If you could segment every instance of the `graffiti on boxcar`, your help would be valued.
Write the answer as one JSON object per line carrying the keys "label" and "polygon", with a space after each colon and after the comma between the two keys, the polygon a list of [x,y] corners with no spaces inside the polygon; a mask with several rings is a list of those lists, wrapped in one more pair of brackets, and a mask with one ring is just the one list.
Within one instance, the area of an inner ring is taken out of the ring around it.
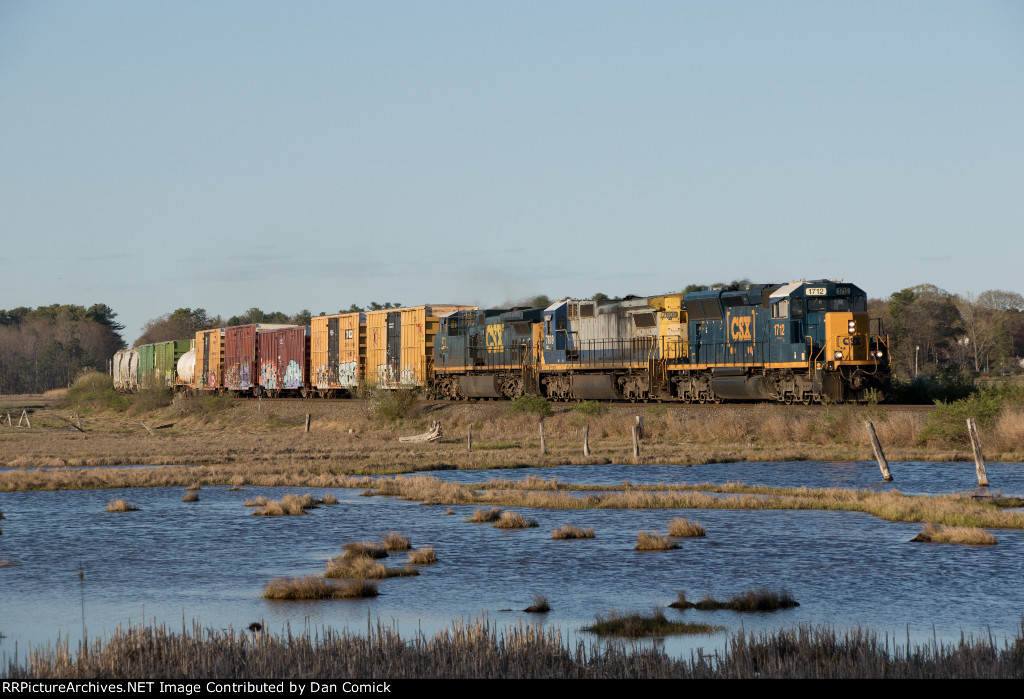
{"label": "graffiti on boxcar", "polygon": [[358,366],[358,361],[352,361],[339,363],[338,370],[338,378],[339,384],[343,387],[353,387],[357,385],[359,377]]}
{"label": "graffiti on boxcar", "polygon": [[278,384],[276,366],[272,361],[264,362],[261,368],[260,385],[268,389],[275,389],[279,388]]}
{"label": "graffiti on boxcar", "polygon": [[288,390],[301,388],[303,384],[303,378],[301,366],[294,360],[290,360],[285,370],[283,380],[283,387]]}
{"label": "graffiti on boxcar", "polygon": [[326,365],[321,365],[315,368],[316,384],[316,388],[323,390],[330,388],[331,374]]}
{"label": "graffiti on boxcar", "polygon": [[415,385],[416,379],[414,367],[410,365],[405,365],[401,371],[401,382],[403,385],[410,386]]}

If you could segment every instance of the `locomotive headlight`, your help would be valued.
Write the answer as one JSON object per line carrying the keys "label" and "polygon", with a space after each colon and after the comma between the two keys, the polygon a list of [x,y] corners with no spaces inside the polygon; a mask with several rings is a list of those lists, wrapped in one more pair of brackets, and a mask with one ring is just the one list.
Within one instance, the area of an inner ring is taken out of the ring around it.
{"label": "locomotive headlight", "polygon": [[836,350],[834,353],[834,358],[837,360],[842,360],[843,358],[843,352],[840,350]]}
{"label": "locomotive headlight", "polygon": [[879,359],[883,358],[884,354],[881,350],[878,350],[874,352],[874,356]]}
{"label": "locomotive headlight", "polygon": [[848,320],[848,330],[849,334],[854,334],[856,331],[856,323],[854,320],[850,320],[849,322]]}

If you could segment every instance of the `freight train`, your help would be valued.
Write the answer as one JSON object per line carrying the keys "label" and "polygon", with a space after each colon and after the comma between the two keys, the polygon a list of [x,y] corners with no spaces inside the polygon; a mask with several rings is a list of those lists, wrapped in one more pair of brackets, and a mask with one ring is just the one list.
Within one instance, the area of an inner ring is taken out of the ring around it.
{"label": "freight train", "polygon": [[795,402],[862,402],[885,396],[890,384],[889,342],[879,322],[869,320],[865,291],[847,282],[819,280],[737,287],[618,300],[564,299],[543,308],[486,309],[450,304],[317,316],[306,326],[249,325],[201,331],[189,339],[119,351],[113,361],[114,386],[127,392],[146,385],[161,385],[184,391],[232,392],[238,395],[349,397],[365,385],[385,389],[418,388],[435,397],[451,399],[513,399],[529,393],[553,400],[611,400],[716,403],[725,400]]}

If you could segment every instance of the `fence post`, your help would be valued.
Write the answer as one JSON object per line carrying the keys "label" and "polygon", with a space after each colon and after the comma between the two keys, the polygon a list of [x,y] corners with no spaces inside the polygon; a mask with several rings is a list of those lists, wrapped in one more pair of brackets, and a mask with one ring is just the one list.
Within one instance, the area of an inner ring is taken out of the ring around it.
{"label": "fence post", "polygon": [[636,415],[636,425],[638,429],[638,439],[642,439],[644,436],[644,419],[642,415]]}
{"label": "fence post", "polygon": [[979,487],[987,487],[989,486],[979,438],[974,418],[967,418],[967,426],[975,461],[976,471]]}
{"label": "fence post", "polygon": [[864,421],[869,434],[876,459],[883,476],[883,479],[888,482],[893,480],[888,464],[872,423],[869,421]]}
{"label": "fence post", "polygon": [[632,432],[632,436],[633,454],[634,460],[639,460],[640,455],[639,442],[641,429],[639,425],[634,425],[631,430]]}
{"label": "fence post", "polygon": [[468,428],[467,447],[467,451],[472,451],[472,424],[470,424]]}
{"label": "fence post", "polygon": [[590,456],[589,435],[589,424],[585,424],[583,428],[583,456]]}
{"label": "fence post", "polygon": [[540,422],[540,448],[542,456],[547,454],[545,438],[545,431],[544,422],[542,419]]}

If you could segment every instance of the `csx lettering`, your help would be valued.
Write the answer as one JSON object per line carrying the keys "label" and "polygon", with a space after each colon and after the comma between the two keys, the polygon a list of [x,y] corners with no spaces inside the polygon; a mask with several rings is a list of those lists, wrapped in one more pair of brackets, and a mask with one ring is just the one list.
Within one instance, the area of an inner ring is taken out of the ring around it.
{"label": "csx lettering", "polygon": [[753,317],[748,316],[736,316],[732,318],[730,327],[731,339],[737,341],[748,341],[752,340],[752,334],[751,329]]}

